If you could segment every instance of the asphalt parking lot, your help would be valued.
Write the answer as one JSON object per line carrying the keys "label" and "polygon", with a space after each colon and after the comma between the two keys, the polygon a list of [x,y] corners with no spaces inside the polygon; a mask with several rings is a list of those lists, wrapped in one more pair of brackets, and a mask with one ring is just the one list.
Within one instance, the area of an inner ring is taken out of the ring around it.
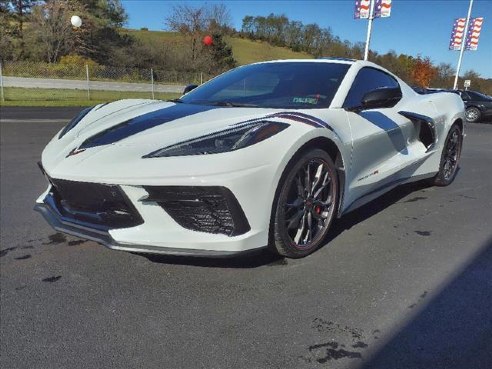
{"label": "asphalt parking lot", "polygon": [[491,369],[492,362],[492,124],[468,124],[460,171],[455,182],[447,188],[426,187],[421,184],[403,186],[336,221],[328,244],[309,257],[299,260],[279,259],[264,253],[246,258],[226,260],[178,258],[139,255],[109,250],[100,245],[55,233],[32,208],[35,200],[47,185],[36,164],[44,146],[74,112],[69,109],[2,109],[1,136],[1,218],[0,367],[5,368],[397,368]]}

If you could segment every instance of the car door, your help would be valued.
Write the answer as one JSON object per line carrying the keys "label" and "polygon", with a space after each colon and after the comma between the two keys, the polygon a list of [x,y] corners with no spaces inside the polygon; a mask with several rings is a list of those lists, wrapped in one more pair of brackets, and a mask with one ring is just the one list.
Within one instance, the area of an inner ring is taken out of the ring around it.
{"label": "car door", "polygon": [[364,67],[357,74],[344,102],[352,134],[353,144],[352,159],[348,178],[350,189],[350,197],[347,201],[352,202],[365,195],[382,189],[398,180],[398,173],[408,159],[408,149],[407,144],[415,138],[416,134],[415,126],[410,119],[398,113],[398,109],[389,107],[357,111],[352,111],[354,107],[361,106],[363,96],[368,92],[383,87],[401,89],[397,80],[390,75],[378,69],[370,67]]}

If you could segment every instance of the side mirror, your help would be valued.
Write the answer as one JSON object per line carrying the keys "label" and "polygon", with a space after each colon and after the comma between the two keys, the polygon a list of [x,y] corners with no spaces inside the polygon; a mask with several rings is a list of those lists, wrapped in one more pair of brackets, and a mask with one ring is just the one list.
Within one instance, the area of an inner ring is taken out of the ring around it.
{"label": "side mirror", "polygon": [[361,104],[362,109],[386,108],[393,107],[402,97],[401,90],[398,88],[385,88],[379,88],[368,92],[364,95],[362,99]]}
{"label": "side mirror", "polygon": [[197,87],[199,86],[195,84],[190,84],[186,86],[183,92],[183,94],[185,94],[191,91]]}

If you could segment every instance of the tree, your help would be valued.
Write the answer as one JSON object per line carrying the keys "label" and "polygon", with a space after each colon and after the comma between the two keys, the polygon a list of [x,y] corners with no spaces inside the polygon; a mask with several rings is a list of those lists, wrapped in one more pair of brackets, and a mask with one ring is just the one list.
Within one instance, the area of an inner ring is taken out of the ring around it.
{"label": "tree", "polygon": [[166,24],[171,30],[182,33],[190,38],[191,44],[191,55],[193,62],[196,58],[197,50],[202,34],[207,28],[208,23],[207,22],[205,7],[194,7],[186,4],[174,6],[173,9],[172,14],[166,18]]}
{"label": "tree", "polygon": [[418,56],[414,63],[412,68],[411,75],[413,81],[417,86],[425,88],[429,86],[432,79],[437,73],[436,69],[433,66],[431,61],[429,57],[421,58],[421,56]]}
{"label": "tree", "polygon": [[303,26],[302,22],[296,21],[290,21],[286,28],[285,33],[285,39],[286,45],[295,51],[301,51],[302,47]]}
{"label": "tree", "polygon": [[462,83],[461,86],[463,86],[464,80],[470,80],[471,82],[471,89],[480,91],[484,91],[485,89],[484,79],[482,79],[478,73],[472,70],[467,70],[463,75],[461,83]]}
{"label": "tree", "polygon": [[436,68],[437,73],[434,77],[431,82],[433,87],[437,87],[448,88],[452,86],[453,80],[455,73],[454,68],[448,63],[440,63]]}
{"label": "tree", "polygon": [[16,58],[20,59],[24,58],[25,53],[24,32],[24,24],[30,15],[32,8],[39,1],[33,0],[0,0],[0,45],[6,50],[1,54],[10,54]]}
{"label": "tree", "polygon": [[12,0],[10,1],[6,1],[9,7],[12,11],[15,19],[18,23],[18,32],[20,37],[22,38],[24,28],[23,26],[25,21],[27,17],[31,12],[33,6],[40,2],[36,0]]}
{"label": "tree", "polygon": [[230,34],[232,29],[232,19],[229,11],[227,7],[223,4],[214,4],[207,8],[206,9],[206,16],[208,20],[208,31],[214,34]]}
{"label": "tree", "polygon": [[[31,17],[33,26],[25,31],[30,34],[28,40],[30,44],[28,50],[35,55],[27,56],[36,59],[42,58],[50,62],[57,62],[62,55],[75,54],[87,58],[92,59],[101,64],[110,64],[116,51],[126,50],[133,42],[130,36],[120,34],[119,29],[126,20],[126,14],[119,0],[46,0],[33,8]],[[74,14],[81,14],[83,22],[81,28],[71,28],[70,17]]]}
{"label": "tree", "polygon": [[244,37],[245,36],[251,38],[253,38],[255,33],[254,26],[254,17],[252,16],[245,16],[242,21],[242,26],[241,31]]}
{"label": "tree", "polygon": [[15,30],[12,24],[12,14],[11,10],[9,6],[9,2],[5,0],[1,0],[0,3],[0,61],[4,61],[13,58],[14,50],[14,38]]}
{"label": "tree", "polygon": [[219,35],[230,32],[231,26],[231,17],[228,9],[222,4],[210,6],[206,5],[199,7],[194,7],[186,4],[174,6],[171,15],[165,19],[165,23],[170,30],[179,32],[187,37],[190,42],[191,59],[194,63],[199,55],[201,40],[205,33],[212,33],[215,35]]}
{"label": "tree", "polygon": [[231,47],[226,44],[223,40],[222,36],[219,32],[213,35],[213,41],[211,45],[203,48],[203,52],[209,55],[212,62],[209,65],[207,72],[211,73],[216,74],[223,72],[227,70],[235,67],[237,63],[233,56]]}
{"label": "tree", "polygon": [[40,52],[45,60],[50,63],[57,62],[61,56],[69,52],[73,46],[74,40],[72,36],[72,28],[70,22],[70,17],[74,10],[69,2],[61,1],[50,1],[41,5],[34,7],[32,15],[33,43],[38,43],[41,47]]}

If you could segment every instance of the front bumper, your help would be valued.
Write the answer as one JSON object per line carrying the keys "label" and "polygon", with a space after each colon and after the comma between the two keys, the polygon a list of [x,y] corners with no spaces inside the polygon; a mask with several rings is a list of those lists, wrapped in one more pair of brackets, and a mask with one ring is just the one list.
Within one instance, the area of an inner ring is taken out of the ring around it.
{"label": "front bumper", "polygon": [[[44,172],[50,183],[49,187],[37,200],[35,210],[41,213],[51,226],[59,231],[98,242],[112,249],[136,252],[176,255],[189,255],[219,257],[236,255],[263,248],[268,244],[268,238],[270,219],[270,205],[273,200],[276,180],[270,166],[261,166],[237,172],[231,172],[205,178],[189,177],[178,180],[173,180],[172,184],[163,179],[159,186],[151,185],[102,184],[109,181],[96,182],[82,181],[69,178],[61,179],[54,179]],[[78,206],[80,204],[90,207],[97,203],[98,195],[84,196],[80,193],[99,192],[98,187],[108,187],[101,196],[112,196],[113,188],[122,194],[116,210],[112,207],[104,207],[103,212],[94,214],[106,217],[115,210],[119,213],[130,212],[142,221],[122,224],[93,222],[93,217]],[[234,219],[232,228],[224,216],[209,218],[203,206],[197,207],[193,196],[198,195],[196,189],[217,189],[218,193],[210,193],[205,202],[221,215],[225,214],[224,203],[230,209]],[[183,200],[190,203],[182,209],[193,210],[195,216],[188,217],[191,221],[187,221],[186,214],[177,211],[177,200]],[[167,189],[175,187],[182,191],[187,188],[191,193],[180,192],[179,198],[174,198],[167,192],[153,191],[153,189]],[[73,182],[67,189],[59,188],[60,182]],[[197,230],[197,224],[202,226],[211,225],[206,231]],[[228,201],[223,202],[214,200],[220,198],[219,193]],[[130,207],[121,207],[122,197]],[[227,197],[228,192],[232,195],[234,201]],[[235,222],[239,218],[244,218],[244,222]],[[217,224],[226,225],[225,229]],[[68,200],[68,204],[64,203],[63,199]]]}
{"label": "front bumper", "polygon": [[53,207],[47,203],[37,203],[33,209],[40,213],[44,218],[55,230],[78,237],[99,243],[111,249],[129,252],[142,253],[159,254],[177,256],[215,257],[230,257],[248,253],[253,250],[235,251],[189,249],[166,247],[146,245],[131,244],[123,244],[118,242],[110,235],[109,231],[105,230],[96,229],[74,221],[65,217]]}

